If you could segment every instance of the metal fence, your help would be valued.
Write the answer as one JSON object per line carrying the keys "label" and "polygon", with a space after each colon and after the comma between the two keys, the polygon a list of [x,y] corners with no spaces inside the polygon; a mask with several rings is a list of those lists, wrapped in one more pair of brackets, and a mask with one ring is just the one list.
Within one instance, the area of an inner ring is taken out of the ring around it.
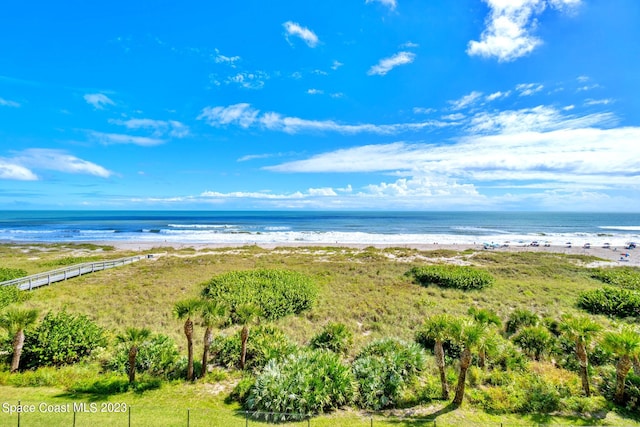
{"label": "metal fence", "polygon": [[436,415],[426,416],[406,416],[371,414],[357,414],[340,411],[336,413],[317,417],[308,417],[302,414],[258,412],[222,409],[194,409],[174,407],[153,407],[129,405],[115,402],[79,402],[75,403],[17,402],[1,402],[0,413],[0,426],[37,427],[189,427],[263,427],[276,425],[280,427],[410,427],[424,426],[428,427],[463,426],[509,427],[522,426],[551,426],[551,424],[529,423],[516,424],[512,423],[491,422],[473,423],[457,417],[455,422],[439,419]]}

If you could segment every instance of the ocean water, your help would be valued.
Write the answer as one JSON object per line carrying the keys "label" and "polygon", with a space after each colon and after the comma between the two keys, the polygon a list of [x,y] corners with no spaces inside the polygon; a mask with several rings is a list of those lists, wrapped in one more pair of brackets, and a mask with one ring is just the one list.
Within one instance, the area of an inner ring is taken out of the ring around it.
{"label": "ocean water", "polygon": [[621,246],[631,241],[640,242],[640,214],[618,213],[482,212],[308,212],[288,211],[284,212],[174,211],[0,211],[0,242],[104,242],[109,241],[236,244],[276,244],[280,243],[339,244],[466,244],[487,242],[516,244],[537,241],[541,244],[564,245],[569,242],[575,245],[609,243],[613,246]]}

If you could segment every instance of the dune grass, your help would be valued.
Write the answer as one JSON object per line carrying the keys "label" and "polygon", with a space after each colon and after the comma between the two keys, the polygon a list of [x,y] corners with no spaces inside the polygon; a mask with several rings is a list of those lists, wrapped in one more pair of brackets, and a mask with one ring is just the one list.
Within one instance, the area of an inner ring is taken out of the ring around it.
{"label": "dune grass", "polygon": [[[171,316],[175,301],[198,296],[204,284],[215,275],[231,271],[259,268],[278,268],[302,272],[312,277],[318,285],[319,293],[316,306],[300,315],[287,317],[273,323],[299,344],[305,344],[329,322],[342,322],[354,332],[354,343],[347,356],[352,357],[365,345],[375,339],[390,336],[412,340],[416,330],[427,316],[444,312],[456,315],[466,314],[471,306],[495,310],[504,320],[513,309],[524,308],[558,319],[562,313],[577,313],[576,301],[580,292],[599,288],[602,283],[592,277],[585,266],[593,257],[531,252],[421,251],[407,248],[361,249],[338,247],[283,247],[269,250],[254,246],[202,250],[157,248],[146,252],[161,255],[122,267],[94,273],[33,291],[25,306],[38,309],[42,315],[51,310],[62,310],[85,315],[115,334],[129,327],[147,327],[155,332],[167,334],[184,350],[185,342],[181,323]],[[186,409],[199,409],[199,415],[192,411],[191,425],[244,425],[245,421],[237,405],[223,402],[230,391],[229,384],[201,381],[194,384],[166,383],[159,389],[97,396],[87,393],[74,394],[62,389],[48,386],[21,388],[9,385],[0,386],[0,401],[15,401],[18,395],[22,401],[68,402],[123,401],[132,407],[132,414],[138,421],[135,425],[156,425],[160,416],[164,425],[185,425]],[[438,425],[536,424],[610,424],[640,425],[613,412],[597,419],[576,416],[494,415],[466,406],[454,411],[437,402],[428,408],[420,407],[413,411],[421,418],[385,419],[392,412],[375,414],[375,425],[424,425],[425,420],[437,417]],[[491,273],[496,279],[492,287],[477,292],[418,286],[407,273],[413,267],[442,262],[451,262],[473,266]],[[70,257],[119,258],[133,253],[100,247],[18,245],[0,246],[3,267],[22,268],[31,273],[46,263]],[[369,425],[369,415],[352,411],[340,411],[332,415],[315,418],[310,423],[315,426],[334,425],[356,426]],[[69,425],[69,417],[33,414],[33,425]],[[195,337],[196,355],[202,348],[202,328],[196,327]],[[84,417],[81,425],[105,424]],[[601,323],[609,323],[605,317],[597,317]],[[99,415],[116,417],[122,414]],[[234,377],[225,380],[233,384]],[[223,333],[236,331],[233,327]]]}

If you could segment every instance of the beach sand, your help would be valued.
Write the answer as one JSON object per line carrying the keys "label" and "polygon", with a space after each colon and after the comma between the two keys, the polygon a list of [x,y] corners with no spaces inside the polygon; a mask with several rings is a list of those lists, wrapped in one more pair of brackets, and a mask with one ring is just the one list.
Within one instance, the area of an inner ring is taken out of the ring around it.
{"label": "beach sand", "polygon": [[[586,248],[579,246],[568,247],[564,246],[545,246],[511,245],[504,247],[485,249],[483,244],[440,244],[436,243],[428,244],[392,244],[388,245],[372,244],[340,244],[339,242],[331,244],[319,244],[282,242],[265,244],[261,243],[255,245],[264,249],[307,247],[345,247],[359,249],[363,249],[367,247],[384,248],[407,248],[428,251],[445,249],[457,251],[463,251],[469,249],[480,251],[527,252],[550,253],[585,255],[601,258],[605,262],[595,262],[590,266],[640,266],[640,249],[626,249],[622,247],[613,247],[609,248],[597,247]],[[147,252],[154,249],[160,251],[164,248],[182,249],[189,248],[199,251],[205,251],[209,249],[234,248],[251,245],[247,244],[232,245],[227,243],[189,243],[167,242],[132,242],[106,241],[99,244],[109,245],[121,250],[138,251]]]}

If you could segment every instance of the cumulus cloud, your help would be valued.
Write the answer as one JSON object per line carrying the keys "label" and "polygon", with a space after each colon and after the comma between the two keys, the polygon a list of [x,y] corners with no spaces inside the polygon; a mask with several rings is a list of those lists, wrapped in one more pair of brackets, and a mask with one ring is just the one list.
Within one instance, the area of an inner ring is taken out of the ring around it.
{"label": "cumulus cloud", "polygon": [[315,33],[309,29],[295,22],[288,21],[283,24],[286,32],[285,36],[289,41],[289,36],[294,36],[298,37],[304,41],[309,47],[314,48],[319,43],[319,39]]}
{"label": "cumulus cloud", "polygon": [[385,75],[394,68],[398,66],[412,63],[414,60],[416,55],[411,52],[401,51],[394,55],[393,56],[381,59],[378,63],[370,68],[367,73],[369,75]]}
{"label": "cumulus cloud", "polygon": [[256,71],[252,72],[240,72],[232,76],[227,77],[225,80],[225,84],[235,84],[245,89],[262,89],[265,85],[266,82],[270,77],[268,73],[261,71]]}
{"label": "cumulus cloud", "polygon": [[410,131],[415,131],[423,129],[450,126],[450,123],[434,120],[412,123],[403,123],[382,125],[378,124],[345,124],[330,120],[309,120],[296,117],[284,116],[276,112],[261,112],[247,103],[240,103],[228,106],[205,107],[197,118],[205,121],[210,125],[216,127],[235,125],[243,128],[258,127],[269,130],[294,134],[302,132],[336,132],[346,134],[371,133],[378,134],[395,134]]}
{"label": "cumulus cloud", "polygon": [[527,55],[542,44],[542,40],[533,34],[537,25],[536,16],[540,15],[547,6],[563,11],[572,10],[580,4],[580,0],[483,0],[491,10],[485,22],[486,27],[480,37],[480,41],[473,40],[468,43],[467,54],[491,58],[496,58],[500,61],[511,61]]}
{"label": "cumulus cloud", "polygon": [[17,108],[21,106],[19,103],[11,100],[3,99],[5,98],[0,98],[0,106],[4,106]]}
{"label": "cumulus cloud", "polygon": [[85,101],[96,109],[104,109],[105,106],[111,105],[115,105],[114,101],[105,95],[101,93],[96,93],[92,94],[85,94],[84,97]]}
{"label": "cumulus cloud", "polygon": [[107,178],[114,173],[101,166],[89,161],[78,158],[61,150],[49,149],[40,149],[32,148],[16,153],[12,158],[0,158],[0,179],[25,180],[37,180],[38,176],[32,170],[51,170],[65,173],[94,175],[103,178]]}

